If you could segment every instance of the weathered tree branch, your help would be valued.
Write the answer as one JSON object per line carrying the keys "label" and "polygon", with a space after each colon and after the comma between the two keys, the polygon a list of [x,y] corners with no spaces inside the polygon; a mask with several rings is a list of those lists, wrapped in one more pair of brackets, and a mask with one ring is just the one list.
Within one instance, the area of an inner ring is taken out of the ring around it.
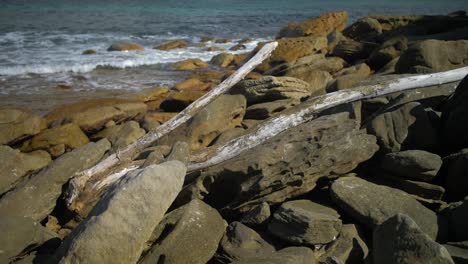
{"label": "weathered tree branch", "polygon": [[277,46],[277,42],[272,42],[267,44],[253,57],[232,75],[208,93],[201,97],[171,119],[147,134],[132,144],[116,153],[112,154],[91,168],[80,173],[71,180],[67,192],[68,196],[67,203],[69,207],[78,196],[88,180],[94,175],[105,173],[109,171],[117,165],[121,166],[132,161],[141,151],[152,144],[163,136],[167,134],[187,121],[207,105],[222,94],[226,92],[241,80],[257,66],[270,56],[270,55]]}
{"label": "weathered tree branch", "polygon": [[353,89],[338,91],[310,99],[272,118],[256,127],[253,132],[234,139],[222,146],[209,148],[195,156],[192,156],[192,162],[189,166],[189,171],[197,170],[218,164],[237,156],[241,153],[258,145],[264,142],[270,138],[286,130],[311,120],[317,116],[320,112],[342,104],[383,96],[393,93],[458,81],[468,74],[468,67],[456,69],[444,72],[400,78],[390,83],[358,87]]}

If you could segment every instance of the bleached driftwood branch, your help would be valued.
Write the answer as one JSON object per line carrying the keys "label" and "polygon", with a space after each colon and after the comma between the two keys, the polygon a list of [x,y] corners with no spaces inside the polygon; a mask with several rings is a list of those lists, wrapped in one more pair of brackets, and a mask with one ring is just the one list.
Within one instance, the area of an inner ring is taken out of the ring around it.
{"label": "bleached driftwood branch", "polygon": [[456,69],[444,72],[400,78],[389,83],[357,87],[353,89],[338,91],[313,98],[304,102],[300,105],[290,109],[276,116],[261,124],[252,132],[232,140],[222,146],[209,148],[195,156],[192,156],[192,163],[188,165],[190,171],[201,169],[218,164],[237,156],[241,153],[258,145],[286,130],[311,120],[317,116],[320,112],[342,104],[383,96],[393,93],[459,81],[468,74],[468,67]]}
{"label": "bleached driftwood branch", "polygon": [[171,119],[147,134],[132,144],[121,150],[116,153],[112,154],[91,168],[80,173],[71,180],[67,192],[68,196],[67,203],[70,206],[77,197],[89,179],[94,175],[101,174],[109,171],[118,164],[120,166],[131,161],[143,150],[165,135],[172,131],[187,121],[207,105],[222,94],[226,92],[241,80],[257,66],[270,56],[270,55],[277,46],[277,42],[272,42],[267,44],[254,56],[233,74],[208,93],[201,97]]}

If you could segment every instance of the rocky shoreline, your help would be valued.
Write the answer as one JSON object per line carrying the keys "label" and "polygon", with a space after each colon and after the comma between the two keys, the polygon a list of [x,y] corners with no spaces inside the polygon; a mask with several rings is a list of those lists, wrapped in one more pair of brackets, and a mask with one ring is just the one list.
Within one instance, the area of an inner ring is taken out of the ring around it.
{"label": "rocky shoreline", "polygon": [[[347,12],[326,13],[306,21],[290,23],[280,30],[277,37],[278,46],[269,57],[226,94],[220,96],[186,122],[141,152],[129,168],[111,175],[122,178],[112,184],[105,184],[96,176],[87,183],[92,191],[82,193],[74,203],[66,204],[70,180],[113,153],[117,153],[169,120],[231,75],[258,52],[267,43],[260,43],[254,51],[238,54],[224,51],[207,62],[197,59],[190,59],[172,64],[173,69],[187,72],[187,78],[171,87],[150,88],[124,97],[86,100],[49,109],[44,116],[21,109],[0,109],[0,263],[333,263],[468,263],[468,161],[468,76],[459,82],[426,87],[346,104],[324,111],[315,119],[282,132],[228,160],[204,169],[188,171],[188,164],[207,151],[255,130],[259,125],[285,111],[298,111],[314,97],[365,85],[387,84],[401,77],[446,71],[468,66],[468,18],[463,10],[443,16],[366,16],[347,26]],[[113,43],[108,52],[143,49],[136,43]],[[178,40],[153,47],[162,50],[187,48],[187,42]],[[247,39],[239,43],[230,50],[242,50]],[[204,41],[221,42],[227,40],[208,37]],[[93,50],[86,50],[83,56],[92,56]]]}

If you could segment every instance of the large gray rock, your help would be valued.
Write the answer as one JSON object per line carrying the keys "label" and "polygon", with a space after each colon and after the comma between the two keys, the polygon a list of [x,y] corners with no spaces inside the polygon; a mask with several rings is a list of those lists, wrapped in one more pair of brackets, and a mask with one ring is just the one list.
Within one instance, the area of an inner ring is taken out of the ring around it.
{"label": "large gray rock", "polygon": [[43,167],[47,165],[51,161],[51,157],[47,152],[43,151],[36,151],[28,154],[22,153],[18,150],[13,149],[7,146],[0,146],[0,194],[2,194],[13,187],[17,183],[29,172],[34,171]]}
{"label": "large gray rock", "polygon": [[448,251],[441,245],[434,241],[418,227],[418,226],[409,216],[402,214],[397,214],[384,222],[375,229],[373,235],[373,249],[374,263],[389,264],[411,264],[442,263],[454,263]]}
{"label": "large gray rock", "polygon": [[265,201],[264,203],[258,205],[249,210],[249,211],[245,212],[240,220],[243,223],[249,226],[253,226],[258,225],[265,223],[268,218],[269,220],[269,218],[271,214],[270,207]]}
{"label": "large gray rock", "polygon": [[343,69],[346,64],[344,60],[338,57],[327,57],[323,54],[314,54],[301,58],[294,62],[281,64],[264,73],[267,75],[280,76],[286,76],[293,77],[301,79],[307,78],[307,75],[315,71],[324,71],[332,73],[337,72],[342,69]]}
{"label": "large gray rock", "polygon": [[114,185],[96,205],[87,217],[66,239],[57,251],[56,257],[62,263],[136,263],[152,233],[179,192],[182,186],[186,172],[186,166],[178,161],[171,161],[158,165],[153,165],[140,170],[135,170],[128,173],[118,184]]}
{"label": "large gray rock", "polygon": [[70,152],[63,155],[52,163],[46,168],[28,180],[21,183],[12,191],[4,195],[0,201],[0,215],[9,216],[18,216],[29,217],[37,221],[41,221],[52,211],[56,204],[56,200],[61,196],[63,185],[78,172],[82,171],[96,164],[110,147],[110,143],[105,139],[95,143],[89,143]]}
{"label": "large gray rock", "polygon": [[367,126],[368,132],[376,136],[382,153],[396,152],[401,150],[414,149],[431,150],[436,146],[437,138],[436,130],[432,125],[427,113],[421,105],[420,103],[412,102],[397,107],[375,117]]}
{"label": "large gray rock", "polygon": [[233,89],[232,93],[245,95],[248,105],[257,103],[266,102],[282,99],[300,99],[311,95],[313,91],[311,86],[307,83],[299,79],[290,77],[280,77],[266,76],[256,80],[246,80],[241,82]]}
{"label": "large gray rock", "polygon": [[268,102],[256,104],[250,106],[246,109],[245,118],[248,119],[264,120],[276,114],[293,106],[297,105],[301,102],[296,99],[284,99],[282,100],[277,100],[272,102]]}
{"label": "large gray rock", "polygon": [[327,92],[332,92],[347,89],[352,87],[368,77],[371,73],[370,69],[365,63],[361,63],[344,69],[340,71],[335,74],[336,78],[327,86]]}
{"label": "large gray rock", "polygon": [[419,42],[410,47],[401,55],[396,67],[396,71],[399,73],[430,73],[451,70],[457,68],[463,67],[468,65],[468,40],[449,41],[437,40],[427,40],[425,41]]}
{"label": "large gray rock", "polygon": [[332,52],[332,55],[343,59],[348,62],[353,62],[362,59],[366,59],[371,53],[376,46],[375,44],[369,43],[360,42],[350,39],[341,39],[338,43],[334,48]]}
{"label": "large gray rock", "polygon": [[374,38],[382,33],[382,26],[379,21],[373,18],[369,17],[364,17],[359,19],[355,22],[346,28],[343,32],[344,35],[355,40],[359,40],[370,39]]}
{"label": "large gray rock", "polygon": [[146,249],[139,263],[165,263],[169,264],[186,263],[203,264],[209,261],[215,253],[226,228],[226,224],[218,212],[210,206],[199,200],[193,200],[188,204],[173,211],[166,215],[157,227],[152,233],[150,238],[147,243],[150,247]]}
{"label": "large gray rock", "polygon": [[134,121],[129,121],[120,125],[112,126],[103,130],[96,134],[91,138],[96,139],[106,138],[112,143],[113,149],[120,149],[129,145],[134,142],[141,137],[146,133],[144,129],[140,128],[139,124]]}
{"label": "large gray rock", "polygon": [[372,157],[377,149],[374,137],[365,133],[354,120],[349,119],[347,112],[321,117],[317,119],[290,129],[281,133],[262,144],[253,148],[234,158],[206,169],[196,181],[185,188],[181,197],[205,198],[206,201],[217,208],[234,209],[249,209],[264,202],[271,204],[280,203],[289,198],[295,197],[308,192],[314,188],[318,179],[326,176],[343,174],[352,170],[360,163]]}
{"label": "large gray rock", "polygon": [[268,229],[271,233],[280,238],[295,245],[306,245],[310,246],[327,244],[335,240],[341,230],[342,224],[339,214],[333,209],[313,202],[308,200],[297,200],[288,202],[282,204],[273,215],[268,225]]}
{"label": "large gray rock", "polygon": [[331,187],[331,195],[333,199],[338,205],[355,219],[361,223],[373,229],[394,215],[399,213],[406,214],[413,218],[423,231],[428,234],[431,238],[435,239],[438,233],[438,219],[436,214],[422,205],[409,195],[403,191],[371,183],[363,179],[355,177],[345,177],[335,180]]}
{"label": "large gray rock", "polygon": [[442,245],[447,249],[447,250],[456,264],[467,264],[468,262],[468,241],[463,241],[465,242],[455,243],[450,243]]}
{"label": "large gray rock", "polygon": [[220,243],[220,248],[221,252],[219,258],[227,263],[257,256],[269,256],[275,252],[276,252],[275,248],[267,242],[257,233],[253,230],[239,222],[233,222],[228,227]]}
{"label": "large gray rock", "polygon": [[444,166],[446,169],[444,183],[447,193],[448,199],[452,201],[457,201],[461,200],[468,195],[468,190],[466,187],[468,183],[468,149],[462,149],[462,150],[449,156],[444,159]]}
{"label": "large gray rock", "polygon": [[431,181],[437,174],[442,164],[442,159],[437,155],[426,151],[418,150],[409,150],[393,153],[389,153],[384,156],[382,160],[382,168],[398,176],[412,180]]}
{"label": "large gray rock", "polygon": [[25,138],[32,135],[38,134],[42,130],[46,128],[46,123],[45,119],[22,110],[12,109],[2,109],[0,112],[0,145],[7,144],[12,144]]}
{"label": "large gray rock", "polygon": [[304,247],[289,247],[278,251],[275,253],[268,256],[256,256],[254,257],[232,262],[231,264],[312,264],[316,263],[314,253],[310,248]]}
{"label": "large gray rock", "polygon": [[394,59],[399,57],[403,51],[405,51],[408,47],[408,42],[407,38],[403,36],[392,38],[384,42],[380,47],[373,51],[367,61],[372,68],[376,70],[380,69]]}

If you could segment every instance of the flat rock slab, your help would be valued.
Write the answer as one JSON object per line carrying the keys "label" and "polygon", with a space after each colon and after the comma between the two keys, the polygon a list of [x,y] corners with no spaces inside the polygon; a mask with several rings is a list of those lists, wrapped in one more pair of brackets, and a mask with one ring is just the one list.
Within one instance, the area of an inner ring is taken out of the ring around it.
{"label": "flat rock slab", "polygon": [[310,248],[306,247],[289,247],[278,251],[275,253],[268,256],[258,256],[237,261],[232,262],[231,264],[308,264],[315,263],[314,256],[314,252]]}
{"label": "flat rock slab", "polygon": [[437,174],[442,164],[442,160],[440,156],[426,151],[418,150],[409,150],[393,153],[389,153],[384,156],[382,160],[382,167],[386,170],[398,176],[412,180],[431,181]]}
{"label": "flat rock slab", "polygon": [[331,187],[331,195],[333,200],[356,220],[369,227],[374,228],[394,215],[399,213],[406,214],[414,220],[426,234],[435,239],[438,233],[437,216],[434,212],[425,207],[408,194],[400,190],[371,183],[363,179],[356,177],[345,177],[335,180]]}
{"label": "flat rock slab", "polygon": [[12,144],[26,137],[37,134],[42,130],[46,128],[46,123],[45,119],[22,110],[14,109],[2,109],[0,112],[0,144]]}
{"label": "flat rock slab", "polygon": [[62,263],[136,263],[142,252],[154,229],[162,219],[165,213],[181,189],[186,172],[185,165],[177,161],[170,161],[159,165],[153,165],[140,170],[131,171],[118,183],[112,187],[96,205],[85,220],[69,235],[57,251],[56,257]]}

